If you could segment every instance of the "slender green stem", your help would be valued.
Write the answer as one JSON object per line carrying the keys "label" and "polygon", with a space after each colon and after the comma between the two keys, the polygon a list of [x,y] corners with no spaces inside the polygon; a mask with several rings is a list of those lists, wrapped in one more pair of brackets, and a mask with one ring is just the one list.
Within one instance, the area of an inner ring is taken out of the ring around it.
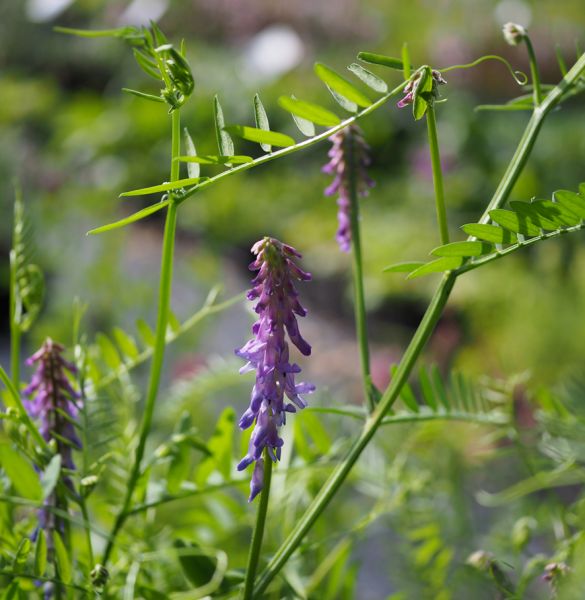
{"label": "slender green stem", "polygon": [[[151,428],[152,420],[162,372],[166,342],[166,332],[169,318],[173,263],[174,248],[177,214],[177,204],[172,195],[167,214],[164,234],[160,278],[158,313],[152,362],[144,410],[135,457],[122,508],[115,521],[104,554],[102,565],[106,565],[114,546],[117,535],[127,518],[133,494],[141,474],[141,465],[144,455],[147,438]],[[180,154],[180,112],[176,110],[171,113],[172,123],[172,136],[171,181],[176,181],[179,177],[179,163],[174,159]]]}
{"label": "slender green stem", "polygon": [[535,107],[537,107],[541,104],[543,97],[541,86],[541,80],[537,61],[533,46],[528,35],[525,35],[524,38],[529,58],[531,77],[533,87],[534,103]]}
{"label": "slender green stem", "polygon": [[243,600],[251,600],[253,592],[254,582],[260,555],[268,507],[272,472],[272,461],[266,450],[264,452],[264,469],[263,486],[260,498],[260,503],[258,508],[256,524],[253,532],[246,573],[243,596]]}
{"label": "slender green stem", "polygon": [[396,373],[375,410],[367,420],[362,431],[345,458],[332,473],[287,539],[274,555],[261,577],[255,590],[255,597],[260,598],[265,589],[280,570],[314,523],[335,495],[365,448],[382,422],[386,413],[394,402],[407,379],[420,353],[432,332],[443,310],[455,281],[455,275],[449,274],[444,277],[402,359]]}
{"label": "slender green stem", "polygon": [[[365,423],[360,435],[354,443],[343,462],[336,467],[295,527],[275,554],[260,577],[254,592],[255,597],[259,598],[284,565],[333,498],[351,471],[353,466],[383,421],[386,413],[391,408],[434,328],[447,302],[457,276],[455,272],[445,274],[430,303],[422,320],[406,350],[398,368],[391,382],[385,391],[376,409]],[[585,55],[583,55],[572,68],[559,85],[550,92],[540,108],[535,110],[501,182],[479,222],[486,223],[489,219],[489,211],[503,205],[522,170],[533,146],[543,120],[552,107],[559,102],[562,96],[580,76],[585,67]]]}
{"label": "slender green stem", "polygon": [[350,220],[353,267],[354,302],[356,334],[359,350],[360,362],[365,402],[370,412],[374,410],[375,404],[370,367],[369,349],[365,300],[361,243],[357,172],[359,158],[356,154],[355,140],[351,129],[348,129],[347,142],[348,183],[350,204]]}
{"label": "slender green stem", "polygon": [[430,153],[432,168],[437,218],[440,232],[441,244],[445,244],[449,243],[449,235],[445,203],[442,169],[439,149],[435,111],[434,105],[430,103],[426,115]]}
{"label": "slender green stem", "polygon": [[13,249],[10,254],[10,320],[10,325],[11,347],[10,353],[11,377],[15,387],[20,390],[20,363],[21,331],[20,326],[16,321],[16,288],[17,284],[16,277],[16,257]]}

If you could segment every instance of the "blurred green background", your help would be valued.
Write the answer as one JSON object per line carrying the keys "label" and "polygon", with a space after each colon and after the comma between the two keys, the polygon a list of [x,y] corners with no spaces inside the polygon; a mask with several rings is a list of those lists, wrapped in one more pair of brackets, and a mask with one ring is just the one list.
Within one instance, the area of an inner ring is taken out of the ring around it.
{"label": "blurred green background", "polygon": [[[211,98],[218,92],[228,123],[253,123],[252,96],[259,91],[274,129],[298,136],[290,117],[276,105],[278,96],[291,93],[336,108],[311,68],[316,59],[342,71],[361,49],[396,55],[406,40],[414,62],[438,67],[468,62],[486,53],[506,56],[516,68],[528,71],[525,49],[506,46],[500,33],[503,22],[514,20],[528,26],[546,83],[560,79],[555,46],[571,65],[585,25],[582,0],[492,0],[386,1],[159,0],[109,1],[28,0],[0,4],[0,239],[1,361],[5,364],[8,350],[8,268],[14,178],[20,180],[35,234],[36,258],[48,275],[47,304],[37,327],[24,342],[30,351],[48,334],[67,343],[71,338],[73,297],[88,303],[84,331],[110,331],[115,324],[131,331],[136,317],[154,323],[162,225],[161,213],[128,228],[87,238],[85,232],[150,204],[153,199],[117,199],[121,191],[158,184],[168,178],[169,124],[164,107],[122,94],[122,86],[157,93],[120,40],[85,40],[54,33],[53,25],[94,29],[146,24],[155,18],[171,40],[185,39],[197,89],[182,114],[201,155],[216,153]],[[326,161],[327,143],[227,180],[181,205],[173,306],[182,319],[195,312],[214,283],[222,282],[224,298],[247,288],[249,248],[260,236],[273,235],[298,248],[315,280],[300,290],[311,313],[300,325],[313,347],[313,357],[303,365],[303,374],[319,385],[317,404],[359,402],[360,390],[353,332],[349,257],[340,253],[335,242],[336,204],[322,193],[330,179],[319,171]],[[584,368],[585,320],[579,317],[585,302],[585,246],[579,234],[549,241],[465,276],[457,283],[453,299],[430,344],[426,357],[444,369],[455,365],[470,374],[508,378],[528,371],[533,386],[548,385]],[[388,364],[396,361],[422,315],[435,283],[433,277],[406,283],[399,274],[382,274],[383,266],[405,260],[423,260],[438,243],[425,125],[390,103],[360,123],[372,150],[371,174],[377,185],[362,203],[363,242],[374,377],[381,386],[388,381]],[[474,112],[477,104],[505,102],[521,92],[504,67],[497,62],[447,74],[448,85],[440,90],[448,101],[437,109],[452,239],[464,239],[457,227],[478,218],[501,177],[527,120],[527,114]],[[577,97],[550,116],[511,199],[545,198],[558,188],[575,190],[585,178],[585,100]],[[207,368],[232,369],[232,350],[247,339],[251,320],[240,304],[183,339],[170,352],[168,383]],[[231,387],[205,399],[243,411],[248,400],[248,382],[231,381]],[[237,153],[256,153],[254,146],[241,142]],[[398,75],[378,69],[379,74],[398,84]],[[216,414],[216,406],[200,410]]]}

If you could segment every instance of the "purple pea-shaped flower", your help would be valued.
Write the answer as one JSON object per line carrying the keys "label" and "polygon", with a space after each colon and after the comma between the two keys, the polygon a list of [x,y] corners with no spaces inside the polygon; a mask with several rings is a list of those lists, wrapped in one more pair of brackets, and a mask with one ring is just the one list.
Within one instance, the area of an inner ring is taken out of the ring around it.
{"label": "purple pea-shaped flower", "polygon": [[312,277],[300,269],[292,260],[302,257],[295,249],[273,238],[265,237],[251,248],[257,259],[250,264],[250,270],[259,272],[252,282],[253,286],[247,296],[249,300],[257,300],[254,310],[260,316],[252,328],[253,338],[234,352],[248,362],[239,372],[256,371],[256,380],[252,391],[250,405],[239,420],[239,427],[244,430],[255,424],[246,456],[238,463],[238,470],[243,470],[255,461],[255,466],[251,481],[250,502],[262,490],[264,462],[262,455],[265,449],[273,462],[280,459],[283,442],[278,429],[286,423],[286,413],[293,413],[307,406],[301,395],[313,392],[315,387],[308,383],[296,383],[294,376],[302,371],[297,364],[290,362],[287,336],[304,356],[310,355],[312,347],[301,337],[296,316],[306,316],[306,310],[301,306],[294,284],[294,280],[307,281]]}
{"label": "purple pea-shaped flower", "polygon": [[332,196],[338,193],[338,227],[336,239],[342,252],[349,252],[351,245],[351,186],[355,185],[357,194],[361,196],[367,196],[369,189],[374,186],[374,181],[368,176],[367,168],[370,164],[369,148],[358,125],[351,125],[334,134],[329,138],[333,145],[328,153],[330,160],[322,169],[324,173],[335,176],[332,182],[324,191],[326,196]]}

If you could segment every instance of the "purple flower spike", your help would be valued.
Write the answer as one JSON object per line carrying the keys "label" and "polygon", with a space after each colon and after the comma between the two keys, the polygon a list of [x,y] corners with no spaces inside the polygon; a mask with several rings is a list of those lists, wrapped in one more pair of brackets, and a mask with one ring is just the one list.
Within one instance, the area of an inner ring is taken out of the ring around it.
{"label": "purple flower spike", "polygon": [[235,353],[248,362],[239,372],[256,371],[256,380],[252,391],[250,405],[240,419],[239,426],[243,431],[255,423],[247,454],[238,465],[238,470],[243,470],[255,461],[249,503],[262,491],[264,469],[263,452],[265,448],[271,460],[275,462],[280,459],[283,440],[279,436],[279,428],[286,423],[286,413],[293,413],[307,405],[300,395],[311,393],[316,389],[311,383],[295,383],[295,375],[301,372],[300,367],[289,360],[289,348],[285,333],[304,356],[310,355],[311,347],[301,336],[295,315],[304,316],[308,313],[301,305],[294,284],[295,280],[307,281],[311,279],[311,275],[301,270],[292,260],[302,257],[295,249],[273,238],[265,237],[251,248],[257,259],[250,264],[250,270],[259,272],[252,282],[253,286],[248,295],[249,300],[258,300],[254,310],[260,317],[251,329],[255,336]]}
{"label": "purple flower spike", "polygon": [[356,125],[351,125],[330,136],[332,146],[328,153],[330,161],[322,167],[322,172],[334,176],[332,183],[323,191],[327,197],[338,193],[338,227],[336,239],[342,252],[349,252],[351,247],[351,216],[350,179],[353,175],[358,195],[366,196],[370,188],[374,186],[374,181],[367,175],[367,168],[370,164],[369,148],[364,139],[360,128]]}
{"label": "purple flower spike", "polygon": [[23,392],[30,398],[24,401],[25,406],[31,417],[40,419],[40,431],[43,437],[47,441],[55,440],[64,467],[70,469],[76,469],[72,457],[72,447],[81,448],[81,443],[76,433],[73,423],[77,417],[78,409],[76,402],[81,396],[72,388],[66,373],[75,374],[77,370],[73,364],[63,358],[64,347],[48,338],[39,350],[26,360],[28,366],[38,365],[30,383]]}

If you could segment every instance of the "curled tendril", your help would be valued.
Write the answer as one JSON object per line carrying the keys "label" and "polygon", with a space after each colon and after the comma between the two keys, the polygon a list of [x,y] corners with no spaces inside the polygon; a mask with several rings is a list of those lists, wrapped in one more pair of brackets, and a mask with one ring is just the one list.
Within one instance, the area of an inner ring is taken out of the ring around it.
{"label": "curled tendril", "polygon": [[522,71],[513,69],[512,65],[504,58],[498,55],[485,55],[470,63],[452,66],[440,69],[437,70],[442,73],[458,69],[465,69],[474,67],[488,60],[496,60],[504,64],[518,85],[526,85],[528,82],[528,76]]}

